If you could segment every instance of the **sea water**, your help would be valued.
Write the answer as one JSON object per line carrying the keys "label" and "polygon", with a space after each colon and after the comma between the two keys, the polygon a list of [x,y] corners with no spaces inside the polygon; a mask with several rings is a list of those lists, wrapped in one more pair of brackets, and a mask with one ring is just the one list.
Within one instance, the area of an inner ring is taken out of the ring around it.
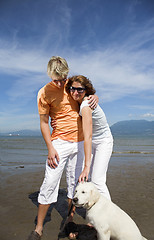
{"label": "sea water", "polygon": [[[33,167],[44,165],[47,158],[48,151],[44,141],[42,137],[38,136],[39,137],[17,136],[0,136],[0,164],[1,170],[9,168],[13,168],[24,167],[24,168]],[[111,158],[111,162],[115,162],[116,164],[127,161],[128,162],[132,160],[135,161],[149,161],[154,163],[154,136],[114,136],[114,144],[113,153]]]}

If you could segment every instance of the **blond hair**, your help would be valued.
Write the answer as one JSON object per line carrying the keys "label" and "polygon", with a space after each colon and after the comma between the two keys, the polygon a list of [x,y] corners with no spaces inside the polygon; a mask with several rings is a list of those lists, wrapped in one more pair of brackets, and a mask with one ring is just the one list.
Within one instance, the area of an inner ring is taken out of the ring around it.
{"label": "blond hair", "polygon": [[68,74],[69,70],[69,68],[66,60],[63,58],[59,56],[53,56],[49,61],[47,67],[47,73],[50,78],[52,74],[53,74],[59,77],[66,78]]}

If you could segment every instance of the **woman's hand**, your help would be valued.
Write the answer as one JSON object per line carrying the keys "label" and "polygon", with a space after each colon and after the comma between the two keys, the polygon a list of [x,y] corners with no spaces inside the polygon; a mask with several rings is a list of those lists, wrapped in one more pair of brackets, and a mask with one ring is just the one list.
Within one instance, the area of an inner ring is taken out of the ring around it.
{"label": "woman's hand", "polygon": [[82,172],[79,177],[79,180],[78,181],[80,182],[83,181],[81,182],[88,181],[88,176],[90,171],[90,167],[87,167],[85,166]]}
{"label": "woman's hand", "polygon": [[89,107],[93,110],[97,107],[99,99],[97,95],[89,95],[88,100]]}

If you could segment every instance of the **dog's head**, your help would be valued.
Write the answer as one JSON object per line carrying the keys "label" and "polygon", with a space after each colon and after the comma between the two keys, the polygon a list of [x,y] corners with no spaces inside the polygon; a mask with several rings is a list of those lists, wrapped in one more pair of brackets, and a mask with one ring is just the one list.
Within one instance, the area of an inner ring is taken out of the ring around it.
{"label": "dog's head", "polygon": [[99,199],[100,198],[100,194],[96,188],[93,183],[89,182],[82,182],[78,184],[75,190],[75,192],[73,200],[73,204],[77,207],[91,208]]}

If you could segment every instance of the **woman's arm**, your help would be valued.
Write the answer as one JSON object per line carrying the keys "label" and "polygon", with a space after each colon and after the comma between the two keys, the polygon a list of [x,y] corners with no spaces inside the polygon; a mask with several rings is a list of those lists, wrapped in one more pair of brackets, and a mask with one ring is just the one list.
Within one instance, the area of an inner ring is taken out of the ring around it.
{"label": "woman's arm", "polygon": [[84,106],[86,107],[83,107],[81,112],[82,114],[82,123],[84,139],[84,147],[85,161],[85,165],[83,170],[79,178],[79,182],[86,180],[86,181],[88,180],[88,176],[90,171],[91,160],[92,144],[92,111],[89,106]]}

